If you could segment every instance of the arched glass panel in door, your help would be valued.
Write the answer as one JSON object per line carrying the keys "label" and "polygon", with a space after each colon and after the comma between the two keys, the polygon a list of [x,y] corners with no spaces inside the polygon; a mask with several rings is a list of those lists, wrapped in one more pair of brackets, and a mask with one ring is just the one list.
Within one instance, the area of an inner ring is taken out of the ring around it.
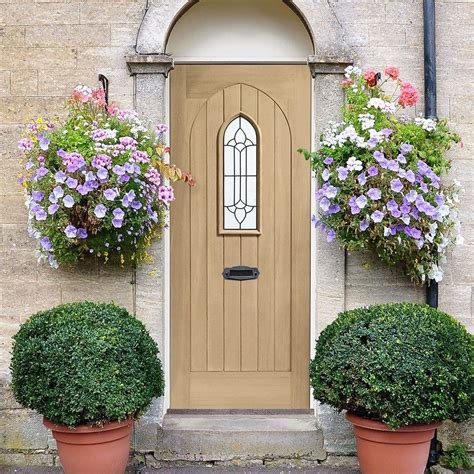
{"label": "arched glass panel in door", "polygon": [[223,166],[221,172],[223,172],[223,210],[223,231],[258,231],[258,137],[257,132],[253,124],[243,116],[238,116],[230,122],[224,132],[223,139]]}

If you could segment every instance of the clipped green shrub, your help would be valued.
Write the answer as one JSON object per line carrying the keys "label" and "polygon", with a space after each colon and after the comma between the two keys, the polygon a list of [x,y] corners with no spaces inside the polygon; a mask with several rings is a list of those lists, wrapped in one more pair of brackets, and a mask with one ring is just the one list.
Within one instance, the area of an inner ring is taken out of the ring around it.
{"label": "clipped green shrub", "polygon": [[468,469],[474,466],[473,465],[469,452],[468,446],[464,443],[456,442],[451,445],[445,452],[442,458],[442,463],[452,469],[466,468]]}
{"label": "clipped green shrub", "polygon": [[310,365],[310,376],[315,398],[340,410],[347,410],[362,417],[385,422],[392,428],[419,423],[429,423],[444,420],[463,421],[472,417],[474,404],[474,369],[473,365],[474,339],[459,322],[450,316],[429,306],[407,303],[394,303],[361,308],[344,312],[322,332],[317,342],[315,356]]}
{"label": "clipped green shrub", "polygon": [[158,348],[143,324],[124,309],[111,304],[98,304],[90,302],[83,302],[62,305],[35,314],[23,324],[14,339],[11,367],[13,392],[17,401],[24,406],[35,410],[57,424],[72,426],[83,424],[97,424],[139,416],[149,405],[152,398],[163,394],[164,382]]}

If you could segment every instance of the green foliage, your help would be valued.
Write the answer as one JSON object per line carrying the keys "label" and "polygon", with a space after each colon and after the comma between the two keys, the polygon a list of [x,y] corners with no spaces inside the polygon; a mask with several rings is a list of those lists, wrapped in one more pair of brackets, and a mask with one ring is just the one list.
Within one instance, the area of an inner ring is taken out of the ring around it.
{"label": "green foliage", "polygon": [[444,455],[442,458],[442,463],[452,469],[465,468],[469,468],[474,467],[466,444],[457,442],[459,443],[454,443],[446,450]]}
{"label": "green foliage", "polygon": [[82,424],[96,424],[139,416],[149,405],[152,398],[163,395],[164,381],[158,348],[143,324],[124,309],[111,304],[98,304],[90,302],[82,302],[61,305],[46,311],[38,312],[23,324],[14,338],[13,354],[11,363],[12,387],[16,400],[25,407],[33,409],[55,423],[71,426]]}
{"label": "green foliage", "polygon": [[360,308],[344,312],[320,334],[316,347],[316,354],[310,365],[310,376],[315,398],[340,410],[345,409],[365,418],[383,421],[393,428],[418,423],[429,423],[443,420],[464,421],[473,416],[474,400],[474,336],[470,335],[463,326],[450,316],[429,306],[407,303],[395,303]]}

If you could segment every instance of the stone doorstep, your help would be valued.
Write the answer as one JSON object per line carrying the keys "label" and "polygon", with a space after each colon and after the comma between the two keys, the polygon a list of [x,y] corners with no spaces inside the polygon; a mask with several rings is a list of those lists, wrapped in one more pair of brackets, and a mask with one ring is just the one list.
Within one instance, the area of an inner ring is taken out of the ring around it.
{"label": "stone doorstep", "polygon": [[301,459],[312,461],[324,460],[327,456],[323,446],[323,436],[314,416],[297,414],[293,415],[256,415],[236,414],[216,415],[168,414],[164,417],[162,431],[156,457],[164,461],[200,461],[209,462],[216,461],[249,460]]}

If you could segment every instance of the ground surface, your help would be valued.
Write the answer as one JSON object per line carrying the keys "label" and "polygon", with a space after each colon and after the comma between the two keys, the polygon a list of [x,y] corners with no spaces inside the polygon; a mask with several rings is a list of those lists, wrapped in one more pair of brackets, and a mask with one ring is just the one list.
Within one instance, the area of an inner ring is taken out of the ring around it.
{"label": "ground surface", "polygon": [[[218,467],[192,467],[186,467],[168,468],[159,470],[151,469],[144,469],[137,471],[127,470],[127,474],[131,474],[134,472],[142,474],[151,474],[155,473],[166,474],[182,473],[195,474],[206,474],[210,472],[216,473],[223,472],[237,472],[250,474],[255,472],[262,472],[278,474],[285,473],[332,474],[355,474],[359,471],[344,469],[333,469],[322,466],[315,469],[296,469],[292,468],[286,469],[283,467],[276,469],[267,469],[263,467],[259,468],[234,468],[230,467],[226,468]],[[55,467],[16,467],[0,466],[0,474],[59,474],[63,472],[61,468]]]}

